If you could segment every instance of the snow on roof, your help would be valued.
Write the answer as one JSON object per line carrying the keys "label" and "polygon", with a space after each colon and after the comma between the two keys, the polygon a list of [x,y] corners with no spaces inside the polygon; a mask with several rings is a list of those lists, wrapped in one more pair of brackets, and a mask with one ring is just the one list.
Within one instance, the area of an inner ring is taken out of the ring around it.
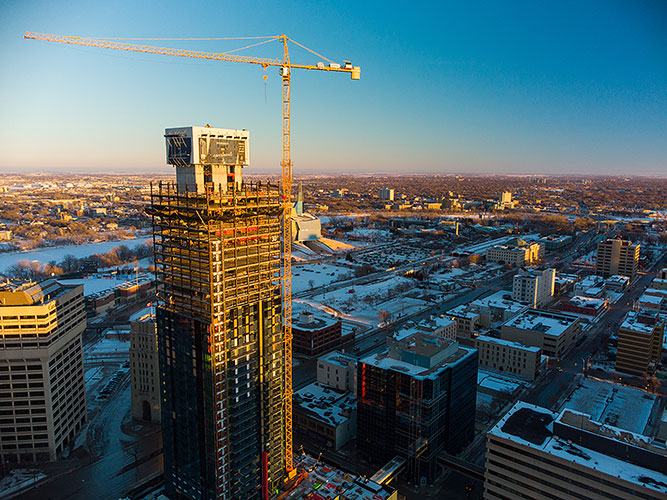
{"label": "snow on roof", "polygon": [[527,346],[519,342],[515,342],[488,336],[479,336],[474,340],[477,342],[482,342],[489,343],[512,348],[519,349],[532,352],[539,352],[541,348],[531,346]]}
{"label": "snow on roof", "polygon": [[655,327],[655,325],[657,318],[657,314],[644,310],[639,311],[629,311],[623,321],[620,328],[623,329],[641,333],[651,333]]}
{"label": "snow on roof", "polygon": [[329,387],[318,382],[315,382],[295,392],[293,398],[294,405],[312,417],[328,425],[332,425],[336,427],[346,422],[350,417],[353,411],[356,411],[356,398],[353,394]]}
{"label": "snow on roof", "polygon": [[606,279],[607,282],[624,283],[628,282],[630,279],[629,277],[621,275],[613,275]]}
{"label": "snow on roof", "polygon": [[594,420],[640,434],[646,426],[656,403],[656,396],[635,388],[620,385],[607,381],[588,377],[582,380],[581,385],[572,392],[564,407],[591,415]]}
{"label": "snow on roof", "polygon": [[568,300],[568,303],[578,307],[591,307],[598,308],[603,306],[606,302],[606,300],[594,297],[578,296],[575,295]]}
{"label": "snow on roof", "polygon": [[567,314],[546,312],[534,309],[529,309],[504,323],[503,325],[520,329],[536,331],[546,335],[559,337],[571,326],[580,320],[575,316]]}
{"label": "snow on roof", "polygon": [[[573,412],[567,409],[559,415],[548,410],[525,402],[519,401],[511,408],[489,432],[489,435],[505,439],[530,448],[534,449],[587,468],[593,469],[607,475],[636,484],[643,487],[663,493],[667,493],[667,475],[575,444],[570,440],[559,437],[554,431],[554,422],[559,421],[565,412]],[[607,428],[608,439],[617,440],[613,435],[613,429],[603,426]],[[662,460],[660,453],[656,449],[656,460]]]}
{"label": "snow on roof", "polygon": [[328,362],[334,364],[336,364],[346,369],[350,363],[356,364],[356,358],[353,357],[340,352],[341,351],[332,351],[318,358],[318,361]]}
{"label": "snow on roof", "polygon": [[645,303],[649,304],[660,305],[664,299],[665,298],[661,296],[644,293],[639,297],[638,301],[641,303]]}
{"label": "snow on roof", "polygon": [[465,304],[462,304],[449,310],[447,314],[458,317],[468,318],[473,319],[471,318],[479,317],[479,313],[469,309],[469,305]]}
{"label": "snow on roof", "polygon": [[470,306],[475,309],[494,308],[503,309],[512,312],[518,312],[526,308],[526,306],[518,302],[511,299],[511,293],[503,290],[499,291],[486,297],[477,299],[471,302]]}
{"label": "snow on roof", "polygon": [[[381,352],[359,360],[368,365],[372,365],[384,370],[392,370],[404,373],[418,379],[434,378],[445,369],[454,366],[477,350],[476,349],[465,347],[452,340],[429,335],[419,332],[407,337]],[[448,351],[443,359],[429,367],[422,366],[400,359],[402,352],[408,350],[421,350],[417,354],[423,357],[436,357],[444,351]],[[422,347],[422,338],[426,339]]]}

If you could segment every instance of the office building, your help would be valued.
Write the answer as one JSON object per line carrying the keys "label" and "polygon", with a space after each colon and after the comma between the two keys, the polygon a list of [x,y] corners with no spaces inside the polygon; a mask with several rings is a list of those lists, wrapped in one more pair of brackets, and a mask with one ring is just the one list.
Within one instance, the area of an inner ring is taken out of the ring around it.
{"label": "office building", "polygon": [[552,268],[546,269],[533,269],[529,270],[523,269],[513,277],[512,299],[533,308],[542,308],[549,304],[552,300],[554,293],[556,271]]}
{"label": "office building", "polygon": [[619,329],[617,347],[616,371],[638,376],[649,375],[654,373],[661,358],[665,318],[656,310],[642,310],[640,311],[629,311]]}
{"label": "office building", "polygon": [[280,274],[281,264],[281,197],[277,184],[242,181],[242,167],[248,165],[248,131],[197,127],[166,129],[167,163],[176,166],[176,183],[163,183],[152,187],[150,212],[153,220],[158,304],[156,312],[159,360],[162,384],[162,417],[165,491],[170,500],[262,499],[282,485],[286,468],[286,434],[284,345]]}
{"label": "office building", "polygon": [[0,327],[2,331],[0,342],[0,460],[4,464],[54,460],[66,449],[86,423],[86,407],[82,344],[82,334],[86,326],[86,318],[82,285],[67,286],[50,279],[37,284],[31,283],[14,286],[8,283],[0,287]]}
{"label": "office building", "polygon": [[437,463],[437,455],[443,451],[456,455],[473,438],[477,376],[477,350],[461,346],[456,341],[419,332],[396,343],[383,352],[361,359],[358,366],[357,409],[357,446],[360,455],[381,466],[398,456],[406,459],[405,473],[409,481],[420,484],[431,483],[438,477],[441,468]]}
{"label": "office building", "polygon": [[540,348],[545,355],[559,357],[565,353],[581,335],[582,329],[580,319],[570,314],[556,313],[533,309],[529,309],[501,325],[501,339]]}
{"label": "office building", "polygon": [[667,454],[664,447],[654,446],[647,437],[592,420],[590,416],[567,408],[557,414],[543,408],[519,401],[487,434],[487,445],[484,496],[485,500],[540,500],[547,499],[560,500],[587,499],[606,500],[667,499]]}
{"label": "office building", "polygon": [[542,364],[542,353],[540,348],[526,345],[516,342],[509,341],[488,336],[479,336],[475,338],[475,346],[479,352],[479,366],[489,369],[501,372],[505,372],[532,380],[539,374]]}
{"label": "office building", "polygon": [[394,201],[395,197],[395,194],[394,189],[384,188],[379,190],[379,199],[382,200],[390,201]]}
{"label": "office building", "polygon": [[544,254],[544,246],[539,243],[529,243],[519,238],[515,238],[503,245],[496,245],[486,250],[486,261],[517,266],[523,266],[532,264],[540,260]]}
{"label": "office building", "polygon": [[151,314],[147,314],[136,320],[131,322],[130,329],[130,348],[129,352],[130,360],[132,415],[133,419],[159,423],[161,418],[161,393],[157,338],[155,316]]}
{"label": "office building", "polygon": [[628,276],[631,280],[636,276],[640,252],[640,244],[633,244],[629,241],[616,239],[608,239],[597,244],[596,269],[596,274],[607,278],[613,275],[619,274],[624,276]]}

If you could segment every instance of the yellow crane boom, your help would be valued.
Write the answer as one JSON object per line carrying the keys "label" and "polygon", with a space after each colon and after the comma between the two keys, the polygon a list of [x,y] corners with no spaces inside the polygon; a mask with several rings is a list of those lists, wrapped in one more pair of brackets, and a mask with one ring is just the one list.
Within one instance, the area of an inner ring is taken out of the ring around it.
{"label": "yellow crane boom", "polygon": [[[283,46],[283,59],[272,59],[238,55],[227,52],[215,53],[132,44],[118,40],[106,40],[88,37],[82,37],[26,32],[23,38],[59,43],[144,53],[244,63],[260,65],[265,69],[270,66],[281,67],[283,98],[282,116],[283,130],[282,155],[283,237],[283,280],[285,375],[284,407],[285,411],[285,461],[288,477],[294,477],[293,457],[292,414],[292,337],[291,264],[291,195],[292,171],[290,131],[291,127],[290,111],[291,95],[291,69],[297,69],[341,72],[350,73],[351,79],[360,80],[360,68],[346,61],[342,65],[335,63],[284,35],[279,35],[268,37],[252,37],[265,40],[254,45],[275,41],[281,42]],[[319,62],[315,64],[292,64],[289,57],[288,42],[292,42],[319,57],[330,63]]]}

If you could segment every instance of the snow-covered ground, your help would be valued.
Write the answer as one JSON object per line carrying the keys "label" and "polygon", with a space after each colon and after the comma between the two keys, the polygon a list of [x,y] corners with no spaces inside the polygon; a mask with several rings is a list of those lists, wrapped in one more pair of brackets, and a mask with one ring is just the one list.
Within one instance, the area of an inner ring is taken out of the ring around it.
{"label": "snow-covered ground", "polygon": [[96,254],[105,253],[116,247],[123,245],[132,248],[145,243],[153,238],[143,237],[126,240],[109,241],[77,245],[54,247],[27,252],[16,252],[0,253],[0,272],[4,272],[8,268],[22,260],[33,261],[37,261],[43,264],[53,261],[59,262],[67,255],[72,255],[78,258],[85,257]]}
{"label": "snow-covered ground", "polygon": [[[107,336],[95,344],[86,348],[84,356],[86,361],[98,360],[103,361],[117,361],[129,359],[129,355],[130,341],[119,338],[113,336],[116,334],[107,332]],[[127,338],[127,331],[119,332]]]}
{"label": "snow-covered ground", "polygon": [[83,284],[84,288],[84,295],[88,296],[114,287],[127,281],[127,276],[118,277],[114,276],[112,277],[92,277],[80,279],[59,279],[58,281],[66,285],[76,285]]}
{"label": "snow-covered ground", "polygon": [[0,480],[0,497],[5,498],[14,493],[18,492],[23,488],[35,483],[36,483],[47,476],[36,469],[16,469],[9,472],[8,475]]}
{"label": "snow-covered ground", "polygon": [[653,406],[656,402],[656,396],[640,390],[589,377],[584,379],[582,384],[562,406],[591,415],[593,420],[633,432],[642,434],[648,422]]}
{"label": "snow-covered ground", "polygon": [[397,293],[397,287],[403,287],[405,292],[415,287],[415,281],[399,276],[395,276],[386,280],[362,285],[356,285],[318,294],[308,301],[298,301],[329,308],[340,314],[344,318],[368,324],[377,324],[381,321],[379,317],[380,311],[384,310],[388,311],[392,319],[412,313],[426,307],[430,304],[423,300],[405,297],[405,295]]}
{"label": "snow-covered ground", "polygon": [[352,270],[348,268],[325,264],[314,263],[292,267],[292,292],[297,293],[302,291],[327,285],[333,282],[339,281],[352,275]]}

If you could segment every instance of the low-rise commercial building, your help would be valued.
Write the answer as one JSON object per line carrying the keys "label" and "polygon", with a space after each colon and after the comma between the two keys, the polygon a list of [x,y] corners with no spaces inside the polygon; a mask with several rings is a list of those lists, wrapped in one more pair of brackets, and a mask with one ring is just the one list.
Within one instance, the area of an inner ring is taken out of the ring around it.
{"label": "low-rise commercial building", "polygon": [[507,321],[528,308],[525,305],[513,300],[508,292],[501,290],[489,296],[472,301],[469,305],[469,309],[480,314],[479,325],[483,328],[494,328]]}
{"label": "low-rise commercial building", "polygon": [[357,360],[353,357],[337,351],[333,351],[318,358],[317,369],[317,382],[343,391],[347,391],[356,395],[357,388],[356,377]]}
{"label": "low-rise commercial building", "polygon": [[0,421],[0,462],[5,463],[20,463],[56,459],[84,426],[86,419],[86,406],[81,335],[87,326],[82,285],[67,286],[50,279],[38,284],[29,283],[18,286],[5,285],[0,291]]}
{"label": "low-rise commercial building", "polygon": [[624,373],[641,376],[654,373],[661,358],[665,319],[657,311],[643,310],[641,311],[629,311],[619,329],[617,348],[616,371]]}
{"label": "low-rise commercial building", "polygon": [[572,242],[572,236],[568,235],[550,235],[540,238],[538,241],[544,244],[547,251],[559,249],[564,247],[568,245]]}
{"label": "low-rise commercial building", "polygon": [[293,351],[310,356],[316,356],[330,351],[339,347],[343,344],[354,339],[354,334],[350,333],[344,336],[342,334],[342,324],[339,319],[329,315],[304,311],[298,317],[294,322],[292,327],[293,335]]}
{"label": "low-rise commercial building", "polygon": [[335,450],[339,449],[355,436],[357,411],[356,406],[356,398],[352,393],[324,385],[317,381],[295,392],[293,398],[293,419],[295,431],[299,433],[317,445],[323,446]]}
{"label": "low-rise commercial building", "polygon": [[618,275],[613,275],[606,279],[605,283],[608,290],[619,292],[622,292],[626,290],[630,283],[630,278],[626,276]]}
{"label": "low-rise commercial building", "polygon": [[567,409],[557,414],[543,408],[519,401],[487,434],[486,468],[484,486],[484,499],[489,500],[532,500],[611,499],[626,500],[667,498],[667,454],[664,447],[653,446],[646,437],[594,421],[588,415]]}
{"label": "low-rise commercial building", "polygon": [[608,303],[606,299],[582,296],[575,296],[560,302],[560,308],[564,311],[577,314],[581,314],[589,316],[596,317],[607,309]]}
{"label": "low-rise commercial building", "polygon": [[529,265],[538,261],[543,257],[544,251],[544,247],[538,243],[528,243],[520,238],[516,238],[503,245],[497,245],[490,248],[486,251],[486,259],[490,262],[495,262],[517,266]]}
{"label": "low-rise commercial building", "polygon": [[468,305],[463,304],[447,311],[447,315],[456,323],[456,337],[473,338],[476,334],[480,322],[481,314],[475,311]]}
{"label": "low-rise commercial building", "polygon": [[533,380],[540,372],[542,354],[540,348],[519,343],[496,338],[488,336],[480,336],[475,339],[475,346],[479,352],[479,366],[490,369],[513,374]]}
{"label": "low-rise commercial building", "polygon": [[529,346],[539,347],[545,355],[559,357],[568,350],[571,345],[578,339],[582,331],[580,319],[573,315],[543,311],[534,309],[529,309],[503,324],[501,328],[501,339],[522,343]]}
{"label": "low-rise commercial building", "polygon": [[148,314],[132,322],[130,328],[130,348],[129,352],[130,360],[132,414],[134,419],[159,423],[161,419],[160,400],[161,391],[155,315]]}

